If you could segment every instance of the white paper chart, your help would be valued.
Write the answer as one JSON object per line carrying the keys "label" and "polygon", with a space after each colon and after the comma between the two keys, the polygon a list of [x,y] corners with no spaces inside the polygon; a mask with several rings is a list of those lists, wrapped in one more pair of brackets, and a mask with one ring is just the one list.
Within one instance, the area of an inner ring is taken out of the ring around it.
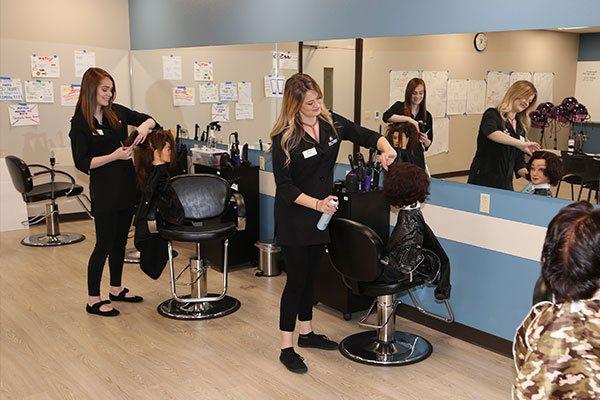
{"label": "white paper chart", "polygon": [[23,100],[22,84],[20,79],[15,79],[8,77],[0,77],[0,101],[15,101],[22,102]]}
{"label": "white paper chart", "polygon": [[56,78],[60,77],[60,58],[56,55],[40,55],[32,54],[31,59],[31,73],[33,78]]}
{"label": "white paper chart", "polygon": [[460,115],[466,113],[467,87],[468,81],[464,79],[449,79],[447,86],[447,115]]}
{"label": "white paper chart", "polygon": [[283,97],[283,94],[285,82],[285,76],[281,76],[265,75],[264,78],[264,89],[266,97]]}
{"label": "white paper chart", "polygon": [[199,84],[199,103],[219,103],[219,84],[212,82],[204,82]]}
{"label": "white paper chart", "polygon": [[172,87],[173,106],[195,106],[195,88],[193,87],[182,86]]}
{"label": "white paper chart", "polygon": [[167,55],[162,55],[163,67],[163,80],[182,80],[182,60],[181,56]]}
{"label": "white paper chart", "polygon": [[433,118],[433,128],[435,133],[435,137],[433,143],[425,154],[427,158],[434,155],[442,153],[449,153],[449,118]]}
{"label": "white paper chart", "polygon": [[95,52],[90,52],[86,50],[74,50],[75,68],[75,77],[82,77],[85,72],[88,68],[96,66]]}
{"label": "white paper chart", "polygon": [[538,92],[537,101],[538,104],[545,102],[553,102],[553,87],[554,73],[535,72],[533,75],[533,83],[536,88]]}
{"label": "white paper chart", "polygon": [[277,59],[279,59],[279,69],[298,70],[298,53],[294,52],[287,52],[272,52],[273,67],[274,71],[277,67]]}
{"label": "white paper chart", "polygon": [[213,66],[212,62],[200,61],[194,61],[194,81],[214,81],[214,75]]}
{"label": "white paper chart", "polygon": [[485,110],[486,90],[487,86],[485,80],[468,80],[467,87],[466,114],[482,114]]}
{"label": "white paper chart", "polygon": [[404,101],[405,97],[405,93],[406,87],[409,81],[414,78],[420,77],[419,71],[390,71],[390,97],[389,106],[393,105],[397,101]]}
{"label": "white paper chart", "polygon": [[253,119],[253,104],[251,103],[236,103],[235,112],[236,116],[236,120],[249,120]]}
{"label": "white paper chart", "polygon": [[447,84],[449,73],[448,71],[423,71],[422,76],[427,88],[427,110],[431,113],[433,117],[443,117],[446,115],[447,95]]}
{"label": "white paper chart", "polygon": [[488,71],[486,79],[487,83],[486,98],[486,108],[495,107],[499,105],[503,98],[510,85],[510,76],[508,72],[492,71]]}
{"label": "white paper chart", "polygon": [[510,75],[510,85],[511,85],[520,80],[525,80],[531,82],[532,82],[532,74],[529,72],[524,72],[513,71]]}
{"label": "white paper chart", "polygon": [[54,94],[53,83],[52,81],[34,80],[25,80],[25,99],[26,103],[54,103]]}
{"label": "white paper chart", "polygon": [[238,99],[238,103],[244,104],[248,104],[252,103],[252,89],[251,82],[248,82],[242,81],[237,83]]}
{"label": "white paper chart", "polygon": [[220,89],[219,96],[221,102],[228,101],[237,101],[238,96],[237,89],[237,82],[220,82]]}
{"label": "white paper chart", "polygon": [[37,104],[31,104],[19,103],[21,104],[8,105],[9,117],[10,125],[14,127],[19,126],[26,126],[39,125],[40,121],[39,112],[39,108]]}
{"label": "white paper chart", "polygon": [[223,103],[216,103],[211,105],[211,111],[212,121],[227,122],[229,122],[229,104]]}
{"label": "white paper chart", "polygon": [[81,86],[78,84],[73,84],[69,85],[61,85],[61,106],[75,106],[79,98]]}

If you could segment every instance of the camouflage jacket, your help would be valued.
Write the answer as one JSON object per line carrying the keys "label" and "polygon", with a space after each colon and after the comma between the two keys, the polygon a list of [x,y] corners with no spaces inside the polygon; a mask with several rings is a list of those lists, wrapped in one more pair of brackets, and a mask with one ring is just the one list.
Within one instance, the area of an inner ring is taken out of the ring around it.
{"label": "camouflage jacket", "polygon": [[513,347],[513,353],[517,376],[512,391],[514,400],[570,399],[583,400],[600,399],[600,297],[596,296],[591,299],[557,304],[542,302],[534,305],[529,314],[517,330]]}

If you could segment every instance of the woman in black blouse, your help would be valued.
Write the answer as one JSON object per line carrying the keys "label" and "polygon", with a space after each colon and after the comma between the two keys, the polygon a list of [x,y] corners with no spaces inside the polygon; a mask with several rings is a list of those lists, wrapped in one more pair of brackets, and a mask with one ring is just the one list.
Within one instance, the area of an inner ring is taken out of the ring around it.
{"label": "woman in black blouse", "polygon": [[[136,112],[113,102],[116,90],[114,80],[107,72],[99,68],[90,68],[85,73],[82,79],[80,96],[71,123],[70,137],[73,157],[76,168],[90,176],[90,190],[96,237],[96,243],[88,264],[88,300],[86,308],[88,313],[104,316],[115,316],[120,313],[109,305],[109,300],[102,301],[100,295],[100,283],[105,262],[108,256],[110,272],[110,289],[109,298],[114,301],[139,302],[143,300],[141,296],[132,296],[127,288],[123,287],[121,282],[125,248],[128,234],[137,198],[134,166],[131,159],[133,147],[144,140],[149,131],[156,125],[155,121],[147,115]],[[123,147],[123,141],[128,137],[127,130],[128,125],[136,126],[139,134],[131,147]]]}
{"label": "woman in black blouse", "polygon": [[337,343],[328,339],[325,335],[316,335],[312,329],[313,288],[320,259],[329,240],[328,230],[321,231],[316,226],[322,213],[335,214],[337,207],[329,202],[337,197],[331,195],[334,169],[341,140],[348,140],[367,148],[377,147],[381,152],[382,166],[386,169],[395,159],[396,153],[386,139],[377,133],[361,127],[338,115],[329,112],[322,104],[322,93],[317,83],[309,76],[298,72],[286,81],[281,111],[271,133],[272,145],[273,171],[276,185],[275,208],[275,236],[282,250],[287,272],[287,282],[282,294],[280,310],[281,351],[280,360],[290,371],[298,373],[306,372],[307,368],[302,359],[293,349],[293,334],[297,318],[300,322],[298,346],[332,350],[337,349]]}

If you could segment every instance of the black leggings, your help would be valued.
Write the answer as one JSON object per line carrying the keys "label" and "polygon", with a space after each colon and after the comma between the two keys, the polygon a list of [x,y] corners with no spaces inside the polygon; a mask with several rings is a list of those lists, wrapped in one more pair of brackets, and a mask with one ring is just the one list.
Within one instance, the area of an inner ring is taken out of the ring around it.
{"label": "black leggings", "polygon": [[325,245],[300,246],[282,246],[282,251],[287,273],[287,279],[285,287],[282,294],[280,308],[280,330],[288,332],[293,332],[295,328],[296,318],[300,321],[308,321],[312,320],[312,309],[314,302],[314,285],[321,259],[324,253]]}
{"label": "black leggings", "polygon": [[88,292],[89,296],[100,296],[100,284],[105,263],[107,256],[109,261],[110,277],[110,285],[116,287],[121,286],[122,273],[128,232],[130,228],[135,208],[131,207],[123,210],[103,212],[94,212],[94,218],[96,237],[96,243],[88,264]]}

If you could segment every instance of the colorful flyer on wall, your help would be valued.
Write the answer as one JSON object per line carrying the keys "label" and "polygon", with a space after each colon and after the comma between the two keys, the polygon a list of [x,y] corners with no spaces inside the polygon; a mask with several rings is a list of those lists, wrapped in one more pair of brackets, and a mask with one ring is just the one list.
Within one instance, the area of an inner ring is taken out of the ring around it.
{"label": "colorful flyer on wall", "polygon": [[195,106],[195,87],[179,86],[176,87],[172,88],[173,104],[175,106]]}
{"label": "colorful flyer on wall", "polygon": [[20,104],[8,105],[10,125],[14,127],[19,126],[24,126],[39,125],[40,121],[39,112],[39,108],[37,104],[33,104],[19,103]]}
{"label": "colorful flyer on wall", "polygon": [[253,119],[253,104],[251,103],[236,103],[235,112],[236,116],[236,120],[249,120]]}
{"label": "colorful flyer on wall", "polygon": [[75,77],[82,77],[85,72],[88,68],[96,67],[95,52],[90,52],[86,50],[74,50],[75,68]]}
{"label": "colorful flyer on wall", "polygon": [[168,80],[182,80],[182,56],[166,55],[162,55],[163,67],[163,79]]}
{"label": "colorful flyer on wall", "polygon": [[194,80],[199,81],[213,81],[214,77],[213,70],[213,66],[212,62],[198,61],[194,61]]}
{"label": "colorful flyer on wall", "polygon": [[52,81],[36,80],[25,80],[25,101],[28,103],[54,103],[54,96],[53,83]]}
{"label": "colorful flyer on wall", "polygon": [[237,82],[220,82],[220,102],[229,101],[237,101],[238,96],[237,89]]}
{"label": "colorful flyer on wall", "polygon": [[212,117],[212,121],[227,122],[229,122],[229,105],[224,103],[215,103],[217,104],[212,104],[211,111]]}
{"label": "colorful flyer on wall", "polygon": [[199,103],[219,103],[219,85],[213,82],[204,82],[199,84]]}
{"label": "colorful flyer on wall", "polygon": [[31,71],[32,77],[37,78],[56,78],[60,77],[60,58],[56,55],[40,55],[32,54],[31,59]]}
{"label": "colorful flyer on wall", "polygon": [[0,101],[17,101],[22,102],[23,98],[21,80],[19,79],[13,79],[9,77],[0,77]]}
{"label": "colorful flyer on wall", "polygon": [[248,104],[252,103],[252,89],[251,82],[240,81],[242,82],[238,82],[237,86],[238,96],[238,103],[244,104]]}
{"label": "colorful flyer on wall", "polygon": [[69,85],[61,85],[61,106],[76,106],[77,102],[79,98],[81,86],[78,84],[73,84]]}

